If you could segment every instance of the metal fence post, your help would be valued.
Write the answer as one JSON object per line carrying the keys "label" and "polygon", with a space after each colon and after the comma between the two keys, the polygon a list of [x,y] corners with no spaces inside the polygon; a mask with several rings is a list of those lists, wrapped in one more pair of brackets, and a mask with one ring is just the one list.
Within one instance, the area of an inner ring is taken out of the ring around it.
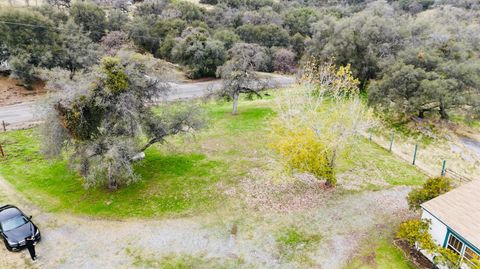
{"label": "metal fence post", "polygon": [[417,154],[418,148],[418,144],[416,144],[415,147],[413,158],[412,166],[413,165],[415,165],[416,161]]}
{"label": "metal fence post", "polygon": [[394,133],[392,133],[390,143],[389,150],[391,153],[392,150],[394,137]]}
{"label": "metal fence post", "polygon": [[442,166],[442,170],[441,175],[442,177],[446,175],[446,160],[443,160]]}

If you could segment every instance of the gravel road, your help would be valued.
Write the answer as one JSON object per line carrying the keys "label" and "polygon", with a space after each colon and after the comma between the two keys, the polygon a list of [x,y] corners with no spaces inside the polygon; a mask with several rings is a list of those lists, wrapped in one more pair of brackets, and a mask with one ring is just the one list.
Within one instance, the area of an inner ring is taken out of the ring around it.
{"label": "gravel road", "polygon": [[[35,103],[29,102],[19,104],[0,107],[0,122],[3,121],[8,124],[7,129],[15,129],[24,127],[43,121],[38,115]],[[218,89],[221,85],[221,80],[213,80],[211,81],[184,83],[170,83],[173,91],[167,98],[167,100],[173,100],[195,98],[201,97],[206,94],[209,89]],[[291,76],[276,75],[271,75],[269,86],[273,88],[276,88],[288,86],[294,83],[295,79]]]}

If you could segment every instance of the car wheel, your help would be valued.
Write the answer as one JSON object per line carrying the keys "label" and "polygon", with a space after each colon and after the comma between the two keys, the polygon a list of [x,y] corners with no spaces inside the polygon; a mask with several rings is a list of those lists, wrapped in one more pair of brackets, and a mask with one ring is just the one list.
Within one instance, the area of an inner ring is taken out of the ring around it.
{"label": "car wheel", "polygon": [[6,240],[4,240],[4,242],[5,246],[8,251],[13,251],[11,246],[8,244]]}

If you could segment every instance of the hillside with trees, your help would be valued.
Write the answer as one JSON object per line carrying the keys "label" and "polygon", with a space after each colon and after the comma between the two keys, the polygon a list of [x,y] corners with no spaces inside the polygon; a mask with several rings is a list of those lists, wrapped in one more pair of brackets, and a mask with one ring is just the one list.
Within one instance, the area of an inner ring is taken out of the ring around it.
{"label": "hillside with trees", "polygon": [[69,71],[71,79],[78,72],[87,71],[106,54],[110,55],[123,47],[182,65],[189,78],[213,77],[222,74],[216,70],[229,61],[232,56],[228,51],[236,44],[254,44],[264,52],[263,63],[257,66],[257,71],[291,73],[312,57],[320,61],[332,61],[339,66],[351,65],[353,75],[360,79],[360,89],[368,94],[369,104],[383,111],[390,111],[401,117],[438,115],[442,119],[448,119],[451,113],[465,113],[466,117],[479,117],[480,64],[478,60],[480,52],[480,5],[476,0],[453,1],[444,0],[334,1],[212,0],[201,0],[200,4],[185,1],[149,0],[132,3],[126,0],[85,2],[65,0],[55,0],[42,6],[24,7],[4,6],[0,14],[0,59],[13,76],[21,78],[26,86],[30,87],[37,77],[37,69],[61,68]]}
{"label": "hillside with trees", "polygon": [[[1,250],[0,268],[356,268],[417,268],[415,253],[417,246],[440,252],[440,263],[457,269],[463,260],[448,261],[452,251],[430,244],[429,224],[418,220],[420,205],[480,175],[480,6],[479,0],[49,0],[42,1],[0,0],[0,205],[16,203],[34,213],[42,233],[39,264]],[[42,94],[28,99],[2,97],[8,91]],[[19,125],[4,123],[4,119],[21,121]],[[434,268],[428,258],[422,268]]]}

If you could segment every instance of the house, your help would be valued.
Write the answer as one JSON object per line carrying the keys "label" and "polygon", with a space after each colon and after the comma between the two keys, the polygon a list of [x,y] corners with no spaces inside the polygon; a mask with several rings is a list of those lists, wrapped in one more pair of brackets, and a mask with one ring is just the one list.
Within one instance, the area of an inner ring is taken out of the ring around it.
{"label": "house", "polygon": [[480,180],[475,180],[459,187],[422,204],[422,219],[426,219],[431,221],[430,228],[430,232],[434,241],[439,245],[450,249],[456,252],[462,257],[463,267],[470,264],[469,260],[473,258],[480,260]]}

